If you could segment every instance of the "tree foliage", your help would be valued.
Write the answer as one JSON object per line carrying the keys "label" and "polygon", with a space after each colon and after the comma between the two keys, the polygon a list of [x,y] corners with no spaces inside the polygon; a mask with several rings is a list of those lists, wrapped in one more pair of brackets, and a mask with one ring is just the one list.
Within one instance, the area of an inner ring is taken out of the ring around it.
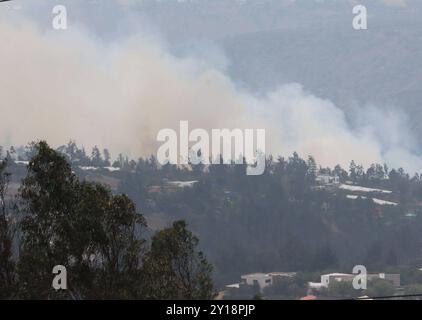
{"label": "tree foliage", "polygon": [[13,244],[15,232],[14,231],[15,224],[13,215],[10,211],[14,209],[11,205],[9,200],[6,198],[10,179],[10,175],[7,171],[7,160],[0,160],[0,299],[4,299],[12,296],[15,288],[16,275],[15,268],[15,262],[13,258]]}
{"label": "tree foliage", "polygon": [[212,266],[206,261],[202,252],[197,252],[198,239],[187,229],[184,221],[176,221],[171,227],[160,231],[152,238],[151,250],[147,253],[145,261],[145,273],[147,288],[147,297],[155,299],[165,299],[168,297],[174,297],[178,299],[211,299],[213,296],[213,287],[211,279]]}
{"label": "tree foliage", "polygon": [[[26,176],[23,180],[18,194],[20,210],[24,213],[19,225],[19,255],[16,268],[11,259],[11,242],[7,227],[7,218],[3,204],[0,219],[0,256],[0,280],[2,296],[35,299],[113,299],[158,298],[166,299],[183,297],[191,299],[212,297],[211,268],[201,253],[196,251],[198,240],[186,227],[185,222],[178,222],[171,228],[159,232],[154,236],[149,253],[144,233],[147,226],[144,216],[137,212],[135,205],[127,195],[115,195],[106,187],[97,183],[79,180],[74,174],[70,165],[64,156],[49,147],[45,141],[31,145],[35,154],[29,163]],[[68,290],[56,290],[52,288],[52,268],[57,265],[64,265],[67,269]],[[7,185],[7,178],[0,165],[0,198],[4,204],[3,192]],[[8,292],[9,271],[17,273],[17,285],[12,292]],[[156,279],[165,279],[169,290],[153,292],[145,289],[159,290]]]}

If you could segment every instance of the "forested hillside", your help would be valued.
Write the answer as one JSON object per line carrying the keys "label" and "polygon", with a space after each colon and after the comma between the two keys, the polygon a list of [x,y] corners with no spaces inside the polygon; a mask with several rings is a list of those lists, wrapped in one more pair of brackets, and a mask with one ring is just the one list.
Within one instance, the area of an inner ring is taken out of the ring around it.
{"label": "forested hillside", "polygon": [[[130,160],[121,155],[113,162],[107,152],[95,148],[90,156],[72,142],[58,149],[71,164],[73,170],[81,180],[108,186],[115,195],[124,194],[136,204],[136,208],[145,218],[149,227],[146,231],[147,238],[156,230],[171,226],[173,221],[184,220],[200,240],[200,247],[214,267],[214,278],[218,287],[237,279],[240,274],[249,272],[292,271],[319,272],[325,270],[348,270],[358,264],[364,264],[371,270],[383,270],[404,265],[419,265],[421,256],[421,235],[419,231],[422,227],[422,181],[419,174],[409,175],[402,168],[390,169],[387,164],[375,164],[366,169],[352,161],[349,168],[321,168],[310,155],[306,160],[295,154],[288,158],[267,157],[266,172],[261,176],[247,176],[242,165],[190,166],[160,166],[154,157],[147,159]],[[11,185],[18,182],[18,177],[25,174],[25,167],[33,151],[27,148],[25,152],[7,153],[10,171],[16,175]],[[338,178],[337,182],[324,181],[324,177]]]}

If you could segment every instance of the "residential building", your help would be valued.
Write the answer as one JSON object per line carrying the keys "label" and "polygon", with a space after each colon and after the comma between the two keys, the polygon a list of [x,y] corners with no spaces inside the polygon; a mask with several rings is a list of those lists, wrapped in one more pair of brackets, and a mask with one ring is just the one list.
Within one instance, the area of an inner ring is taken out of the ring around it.
{"label": "residential building", "polygon": [[293,277],[297,274],[293,272],[273,272],[269,273],[253,273],[240,276],[242,280],[241,284],[249,285],[250,286],[257,285],[262,293],[265,287],[267,287],[286,277]]}
{"label": "residential building", "polygon": [[[324,288],[328,288],[330,284],[334,281],[353,281],[355,274],[334,273],[327,274],[321,275],[321,279],[320,282],[308,282],[309,289],[320,290]],[[391,282],[395,287],[400,287],[400,274],[392,274],[378,273],[376,274],[367,274],[367,281],[372,281],[378,279],[384,279]]]}
{"label": "residential building", "polygon": [[323,174],[318,174],[315,179],[316,183],[323,185],[337,184],[341,183],[340,182],[339,176],[335,175]]}

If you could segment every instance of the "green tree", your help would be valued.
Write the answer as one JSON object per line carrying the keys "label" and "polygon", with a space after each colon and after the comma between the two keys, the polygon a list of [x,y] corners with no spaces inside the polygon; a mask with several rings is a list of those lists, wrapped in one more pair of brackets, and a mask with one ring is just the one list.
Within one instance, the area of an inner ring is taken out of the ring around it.
{"label": "green tree", "polygon": [[[21,222],[22,236],[22,248],[19,266],[20,296],[26,298],[140,298],[139,283],[144,241],[140,236],[142,227],[146,225],[143,216],[137,213],[133,202],[124,195],[112,195],[109,189],[101,185],[90,182],[79,182],[64,157],[49,147],[45,141],[35,145],[36,154],[29,163],[27,175],[20,189],[20,195],[25,216]],[[69,290],[56,292],[51,286],[52,278],[52,270],[55,265],[67,266]]]}
{"label": "green tree", "polygon": [[328,295],[331,297],[346,299],[350,299],[355,298],[361,295],[361,291],[353,288],[352,281],[331,281],[328,288]]}
{"label": "green tree", "polygon": [[10,180],[10,174],[6,171],[7,167],[7,160],[0,160],[0,299],[4,299],[11,298],[12,296],[16,278],[15,269],[15,262],[13,258],[14,221],[15,217],[11,215],[9,203],[7,199],[7,192]]}
{"label": "green tree", "polygon": [[75,191],[77,180],[72,173],[70,166],[64,158],[48,146],[45,141],[34,145],[36,154],[29,163],[27,176],[23,181],[19,192],[22,202],[21,207],[25,215],[21,223],[22,238],[19,268],[20,295],[25,298],[44,298],[55,297],[55,291],[51,288],[52,270],[55,265],[69,265],[71,256],[69,245],[73,236],[72,219],[76,212],[77,198]]}
{"label": "green tree", "polygon": [[370,297],[377,297],[390,296],[394,295],[395,291],[395,289],[393,285],[390,281],[382,279],[375,279],[377,280],[370,281],[368,284],[368,289],[366,294]]}
{"label": "green tree", "polygon": [[155,234],[152,240],[150,251],[147,253],[144,266],[144,271],[146,290],[146,297],[152,299],[211,299],[213,296],[213,285],[211,275],[212,269],[211,265],[207,262],[202,252],[196,250],[198,243],[198,239],[187,229],[185,221],[177,221],[173,223],[172,227],[164,229]]}
{"label": "green tree", "polygon": [[306,295],[307,289],[307,283],[303,274],[299,273],[297,275],[290,277],[282,277],[276,280],[272,285],[265,288],[264,291],[265,295],[274,296],[278,298],[289,299],[296,299]]}
{"label": "green tree", "polygon": [[94,167],[99,167],[103,166],[104,162],[104,161],[102,158],[101,152],[97,146],[94,146],[91,153],[91,162]]}
{"label": "green tree", "polygon": [[307,173],[307,177],[309,182],[312,183],[314,182],[317,175],[317,170],[318,170],[316,162],[314,158],[310,155],[308,156],[307,165],[308,169]]}
{"label": "green tree", "polygon": [[[82,242],[78,249],[79,255],[83,266],[88,265],[92,275],[89,284],[91,288],[87,287],[86,297],[99,299],[119,299],[142,298],[140,288],[142,287],[141,266],[143,254],[145,250],[145,240],[141,237],[142,231],[146,224],[144,217],[136,211],[134,203],[125,195],[112,195],[109,189],[97,184],[85,183],[82,187],[84,200],[80,210],[80,225],[74,226],[85,231],[81,234],[86,238],[85,243],[89,243],[88,247]],[[82,277],[79,282],[84,283],[83,274],[81,270]],[[78,239],[73,239],[75,244]]]}
{"label": "green tree", "polygon": [[412,285],[405,286],[404,294],[407,295],[420,295],[417,297],[409,297],[405,299],[408,299],[418,300],[422,299],[422,285],[420,284],[410,284]]}

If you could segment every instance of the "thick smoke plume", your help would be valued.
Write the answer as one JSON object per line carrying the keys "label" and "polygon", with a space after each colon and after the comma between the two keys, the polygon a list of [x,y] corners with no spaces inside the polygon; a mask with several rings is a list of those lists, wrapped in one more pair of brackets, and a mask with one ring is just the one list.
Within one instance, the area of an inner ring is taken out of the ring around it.
{"label": "thick smoke plume", "polygon": [[323,100],[305,91],[297,84],[284,85],[275,91],[259,97],[239,89],[224,73],[203,61],[192,58],[178,58],[169,53],[161,42],[147,35],[137,34],[113,43],[104,43],[81,29],[73,28],[63,32],[42,31],[25,18],[18,23],[0,22],[0,38],[2,45],[0,52],[0,144],[13,145],[25,144],[36,139],[47,139],[54,147],[73,139],[88,148],[96,145],[110,148],[113,154],[122,152],[134,157],[157,153],[156,134],[162,128],[178,128],[179,121],[188,120],[191,128],[265,128],[267,132],[267,151],[286,156],[297,150],[301,156],[314,155],[320,164],[333,166],[338,163],[346,167],[351,159],[366,166],[374,162],[386,162],[394,166],[401,166],[414,171],[422,168],[420,159],[413,155],[411,137],[406,132],[406,118],[378,112],[376,108],[364,108],[358,113],[368,115],[361,120],[358,116],[353,126],[348,123],[343,112],[329,101]]}

